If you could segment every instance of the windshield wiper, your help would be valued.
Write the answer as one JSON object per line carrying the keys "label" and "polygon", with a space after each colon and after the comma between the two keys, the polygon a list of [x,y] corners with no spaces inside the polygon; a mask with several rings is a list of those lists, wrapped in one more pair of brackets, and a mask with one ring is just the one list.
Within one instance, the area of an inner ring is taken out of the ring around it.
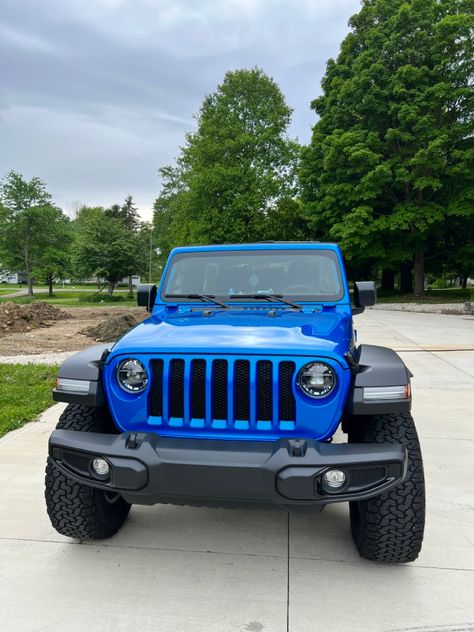
{"label": "windshield wiper", "polygon": [[181,298],[190,299],[198,299],[202,301],[215,304],[223,308],[228,309],[229,306],[222,302],[221,302],[214,297],[214,295],[196,294],[166,294],[164,298],[171,299],[177,299]]}
{"label": "windshield wiper", "polygon": [[283,303],[298,310],[302,310],[301,306],[286,299],[280,294],[266,293],[256,294],[234,294],[229,296],[230,299],[263,299],[267,300],[271,302],[278,302]]}

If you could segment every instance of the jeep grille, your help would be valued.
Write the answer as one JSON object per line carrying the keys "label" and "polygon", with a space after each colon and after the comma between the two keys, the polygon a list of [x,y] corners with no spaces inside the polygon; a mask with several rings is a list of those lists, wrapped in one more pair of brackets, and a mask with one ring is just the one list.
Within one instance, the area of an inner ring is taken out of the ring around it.
{"label": "jeep grille", "polygon": [[154,359],[150,362],[152,377],[149,405],[153,422],[174,427],[214,428],[218,429],[233,428],[240,430],[254,429],[261,430],[294,430],[296,415],[292,383],[296,364],[291,361],[277,361],[267,360],[187,358]]}

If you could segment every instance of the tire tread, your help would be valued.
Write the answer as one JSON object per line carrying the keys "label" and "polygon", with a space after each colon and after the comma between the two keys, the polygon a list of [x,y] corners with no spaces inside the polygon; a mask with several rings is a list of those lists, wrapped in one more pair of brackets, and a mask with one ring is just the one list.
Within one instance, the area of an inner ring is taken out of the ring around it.
{"label": "tire tread", "polygon": [[349,431],[349,442],[384,443],[399,443],[406,446],[408,453],[408,465],[406,479],[394,488],[368,500],[350,503],[351,527],[354,540],[361,556],[367,559],[384,562],[401,563],[414,561],[418,557],[422,544],[425,520],[425,491],[423,465],[420,445],[413,419],[409,413],[375,415],[354,421],[354,429]]}
{"label": "tire tread", "polygon": [[[122,526],[130,510],[130,505],[120,498],[112,504],[107,501],[103,491],[81,484],[66,476],[57,468],[52,459],[48,457],[46,466],[45,489],[45,496],[48,514],[53,526],[60,534],[81,540],[102,539],[112,536]],[[65,429],[86,432],[109,432],[114,426],[107,410],[76,404],[67,406],[62,414],[57,425],[57,429]]]}

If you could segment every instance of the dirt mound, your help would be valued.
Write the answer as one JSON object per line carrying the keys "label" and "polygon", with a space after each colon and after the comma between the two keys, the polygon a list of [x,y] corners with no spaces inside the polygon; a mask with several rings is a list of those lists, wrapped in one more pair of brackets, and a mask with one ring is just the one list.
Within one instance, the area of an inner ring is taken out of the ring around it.
{"label": "dirt mound", "polygon": [[18,333],[32,330],[32,329],[49,325],[51,322],[68,318],[68,314],[54,306],[42,301],[37,301],[23,305],[10,302],[0,303],[0,336],[5,336],[11,333]]}
{"label": "dirt mound", "polygon": [[120,315],[113,315],[98,325],[82,329],[79,333],[86,335],[99,342],[113,342],[119,339],[139,322],[132,314],[122,314]]}

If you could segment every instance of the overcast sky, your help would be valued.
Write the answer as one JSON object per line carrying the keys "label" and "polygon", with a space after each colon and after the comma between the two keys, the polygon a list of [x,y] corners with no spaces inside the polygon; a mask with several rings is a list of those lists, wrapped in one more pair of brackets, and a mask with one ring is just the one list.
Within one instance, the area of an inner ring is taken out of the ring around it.
{"label": "overcast sky", "polygon": [[310,102],[319,92],[327,58],[336,56],[350,16],[359,10],[359,0],[0,0],[0,175],[13,168],[29,178],[35,175],[44,179],[56,203],[69,212],[81,203],[107,206],[132,193],[144,218],[148,218],[160,185],[157,168],[172,162],[184,140],[185,131],[194,130],[194,117],[205,94],[214,90],[228,69],[259,66],[277,81],[294,111],[291,134],[306,143],[316,116],[310,109]]}

